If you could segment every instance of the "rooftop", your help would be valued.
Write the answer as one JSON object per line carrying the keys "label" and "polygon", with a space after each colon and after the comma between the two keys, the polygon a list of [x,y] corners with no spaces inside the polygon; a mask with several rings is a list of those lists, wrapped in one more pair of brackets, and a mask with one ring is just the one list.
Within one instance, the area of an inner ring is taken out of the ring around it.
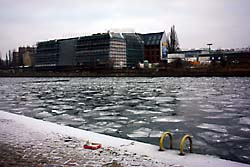
{"label": "rooftop", "polygon": [[160,42],[164,33],[165,32],[159,32],[157,33],[151,33],[145,34],[141,34],[142,39],[144,40],[144,44],[145,46],[154,45],[160,45]]}

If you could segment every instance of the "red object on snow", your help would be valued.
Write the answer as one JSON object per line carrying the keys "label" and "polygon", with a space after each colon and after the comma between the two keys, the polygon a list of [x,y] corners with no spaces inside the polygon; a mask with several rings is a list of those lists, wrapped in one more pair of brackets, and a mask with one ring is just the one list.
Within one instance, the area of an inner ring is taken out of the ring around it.
{"label": "red object on snow", "polygon": [[94,150],[98,149],[102,147],[102,145],[98,143],[89,143],[91,144],[86,144],[82,147],[86,149],[90,149]]}

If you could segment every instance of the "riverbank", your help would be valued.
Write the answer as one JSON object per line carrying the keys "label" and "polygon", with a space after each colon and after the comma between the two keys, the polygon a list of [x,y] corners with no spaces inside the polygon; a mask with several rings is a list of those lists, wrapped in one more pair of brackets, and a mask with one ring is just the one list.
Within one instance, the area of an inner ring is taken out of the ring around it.
{"label": "riverbank", "polygon": [[[0,111],[0,139],[1,157],[0,166],[146,166],[150,166],[200,167],[228,166],[233,167],[249,167],[250,165],[224,160],[211,156],[207,156],[187,153],[185,156],[179,156],[178,151],[166,150],[168,151],[159,152],[157,146],[139,142],[117,138],[82,130],[43,121],[23,116]],[[88,139],[93,142],[101,143],[103,147],[102,149],[94,150],[83,149],[82,147]]]}
{"label": "riverbank", "polygon": [[98,69],[92,70],[64,70],[62,69],[42,71],[42,70],[38,71],[34,71],[31,69],[25,69],[6,70],[0,70],[0,77],[250,77],[250,68],[182,68],[152,69],[137,69],[131,70],[133,69],[111,70]]}

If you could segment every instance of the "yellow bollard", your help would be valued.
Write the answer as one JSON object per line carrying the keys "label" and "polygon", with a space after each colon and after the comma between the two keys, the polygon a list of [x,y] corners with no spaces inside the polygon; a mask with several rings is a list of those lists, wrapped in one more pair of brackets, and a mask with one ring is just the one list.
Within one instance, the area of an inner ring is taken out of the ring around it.
{"label": "yellow bollard", "polygon": [[159,151],[164,151],[164,140],[167,134],[169,136],[170,140],[170,149],[173,149],[173,138],[171,133],[169,132],[164,132],[161,137],[160,140],[160,146]]}
{"label": "yellow bollard", "polygon": [[189,135],[185,135],[182,139],[180,143],[180,155],[184,155],[184,145],[186,140],[189,139],[190,145],[190,153],[192,153],[192,137]]}

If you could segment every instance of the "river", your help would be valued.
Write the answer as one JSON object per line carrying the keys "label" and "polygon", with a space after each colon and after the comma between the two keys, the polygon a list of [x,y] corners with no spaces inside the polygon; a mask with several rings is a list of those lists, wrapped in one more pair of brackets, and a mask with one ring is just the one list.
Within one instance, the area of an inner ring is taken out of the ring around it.
{"label": "river", "polygon": [[215,155],[222,158],[250,164],[250,77],[245,77],[225,78],[221,77],[181,78],[168,77],[156,78],[148,78],[144,77],[126,78],[118,77],[116,78],[0,78],[0,110],[23,115],[95,132],[128,139],[136,140],[157,145],[159,144],[159,138],[164,131],[169,131],[173,133],[174,137],[174,148],[178,150],[181,137],[185,134],[189,134],[193,136],[193,151],[197,153]]}

